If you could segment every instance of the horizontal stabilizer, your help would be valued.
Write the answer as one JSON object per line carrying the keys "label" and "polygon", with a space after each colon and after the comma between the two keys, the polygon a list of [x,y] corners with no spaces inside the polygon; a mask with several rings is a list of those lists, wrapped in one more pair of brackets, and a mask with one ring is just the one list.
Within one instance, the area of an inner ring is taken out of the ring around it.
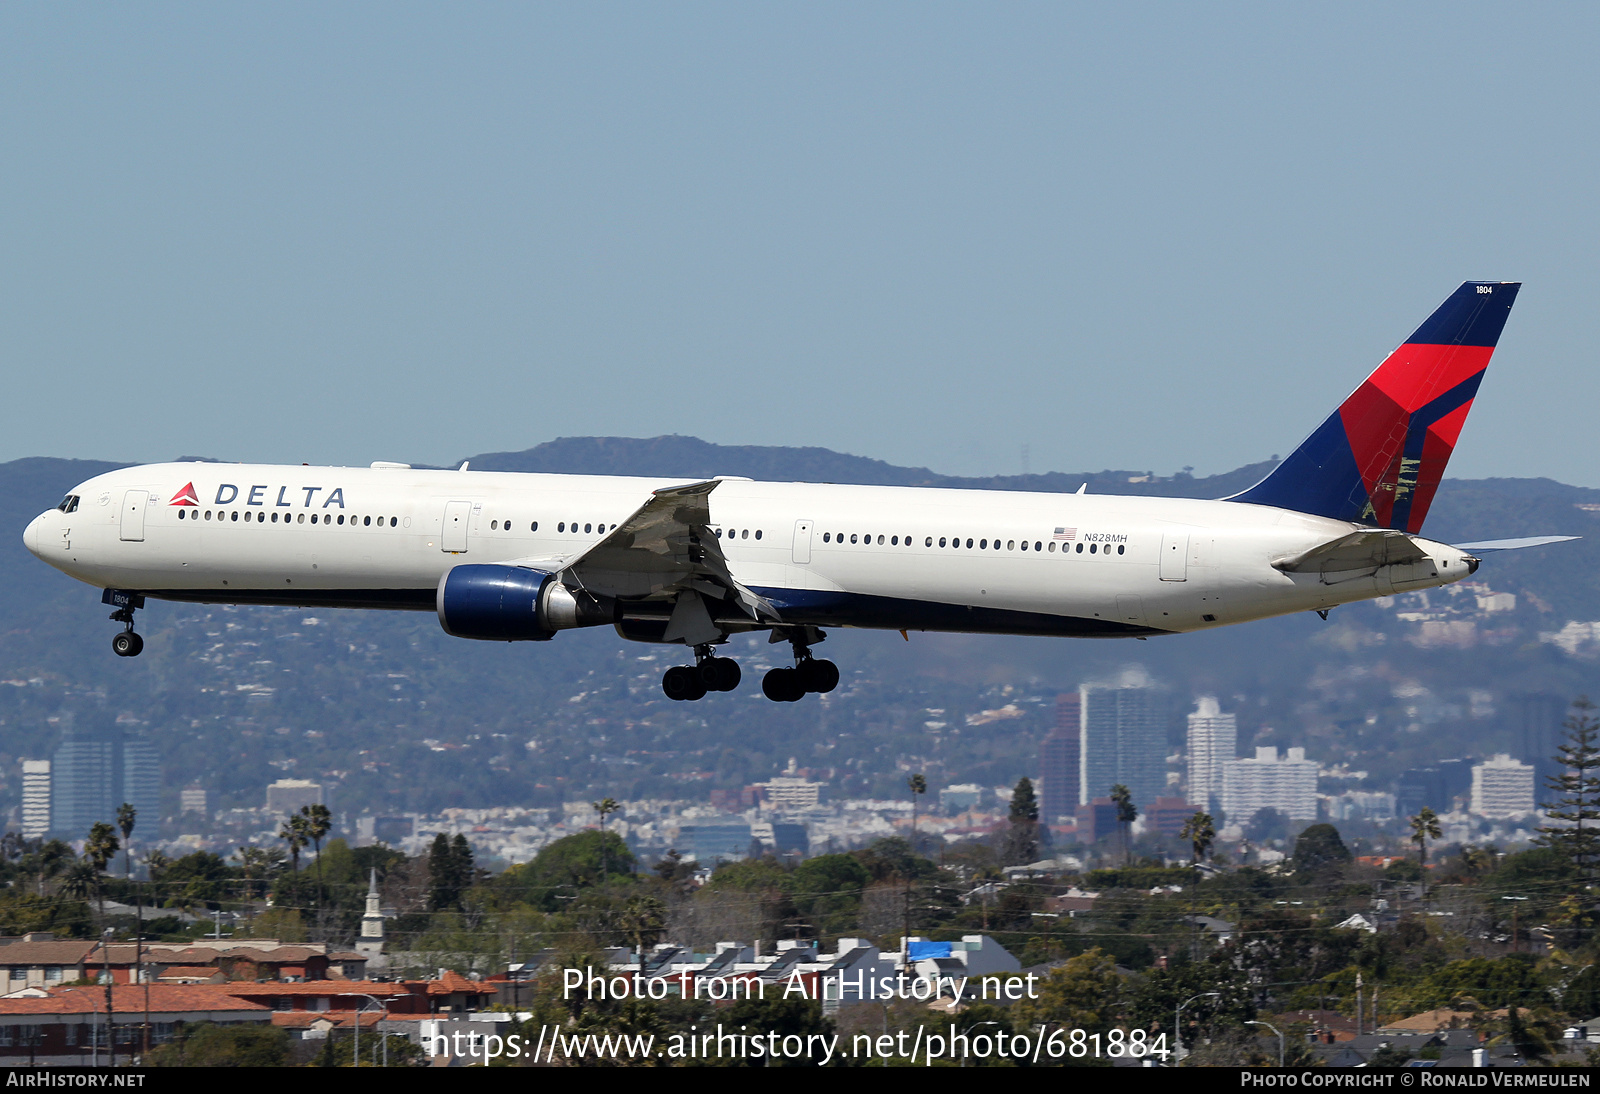
{"label": "horizontal stabilizer", "polygon": [[1506,550],[1512,550],[1580,539],[1583,537],[1558,535],[1550,536],[1505,539],[1459,544],[1455,545],[1462,550],[1477,552],[1488,552]]}
{"label": "horizontal stabilizer", "polygon": [[1300,554],[1275,560],[1272,565],[1284,573],[1318,573],[1322,574],[1375,569],[1383,566],[1420,561],[1428,556],[1405,533],[1389,530],[1359,531],[1328,542]]}

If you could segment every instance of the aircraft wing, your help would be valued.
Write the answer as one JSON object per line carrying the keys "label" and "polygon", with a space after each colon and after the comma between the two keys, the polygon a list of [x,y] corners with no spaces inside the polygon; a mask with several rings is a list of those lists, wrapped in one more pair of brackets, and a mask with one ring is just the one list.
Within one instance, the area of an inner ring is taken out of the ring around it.
{"label": "aircraft wing", "polygon": [[674,602],[667,638],[681,637],[691,642],[715,640],[722,633],[710,622],[715,613],[704,602],[733,601],[754,620],[782,621],[771,604],[736,580],[730,572],[717,535],[710,529],[709,496],[719,483],[714,480],[657,490],[641,507],[585,552],[558,561],[554,567],[571,583],[599,596]]}
{"label": "aircraft wing", "polygon": [[1284,573],[1309,573],[1328,574],[1377,569],[1384,566],[1421,561],[1428,556],[1403,532],[1385,529],[1374,529],[1355,532],[1320,545],[1300,554],[1277,559],[1271,565]]}

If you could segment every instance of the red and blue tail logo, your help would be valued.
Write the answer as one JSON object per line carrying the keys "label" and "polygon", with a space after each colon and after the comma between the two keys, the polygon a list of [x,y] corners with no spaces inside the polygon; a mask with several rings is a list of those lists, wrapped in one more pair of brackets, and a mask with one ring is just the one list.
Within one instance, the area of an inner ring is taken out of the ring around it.
{"label": "red and blue tail logo", "polygon": [[1260,504],[1413,533],[1420,531],[1520,285],[1516,283],[1466,282],[1447,299],[1297,450],[1258,484],[1228,500]]}

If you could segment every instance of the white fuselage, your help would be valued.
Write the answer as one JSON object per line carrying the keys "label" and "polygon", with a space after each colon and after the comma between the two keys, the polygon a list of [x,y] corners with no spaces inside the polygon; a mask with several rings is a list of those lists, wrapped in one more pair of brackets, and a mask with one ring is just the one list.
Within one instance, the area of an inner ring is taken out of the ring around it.
{"label": "white fuselage", "polygon": [[[734,578],[772,601],[787,622],[900,629],[1105,636],[1191,631],[1454,582],[1468,575],[1473,561],[1459,549],[1418,540],[1430,558],[1422,566],[1385,567],[1327,584],[1322,575],[1281,573],[1272,563],[1361,529],[1359,525],[1256,505],[1170,498],[758,482],[734,479],[721,481],[709,497],[712,522]],[[132,467],[100,475],[74,488],[75,511],[47,510],[29,525],[24,540],[35,555],[88,584],[178,600],[431,609],[439,580],[453,565],[570,557],[630,516],[656,489],[686,480],[429,470],[185,463]]]}

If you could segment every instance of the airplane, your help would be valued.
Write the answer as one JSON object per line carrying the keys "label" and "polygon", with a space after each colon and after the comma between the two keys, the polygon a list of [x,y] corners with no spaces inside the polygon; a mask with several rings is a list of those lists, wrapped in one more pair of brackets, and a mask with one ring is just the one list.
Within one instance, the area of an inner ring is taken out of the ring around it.
{"label": "airplane", "polygon": [[792,647],[794,665],[767,671],[761,686],[768,699],[789,703],[836,687],[840,670],[812,651],[831,627],[1104,638],[1173,635],[1305,611],[1453,583],[1477,571],[1481,553],[1573,539],[1553,536],[1450,546],[1419,534],[1521,283],[1466,281],[1283,462],[1244,492],[1221,500],[772,482],[726,476],[704,481],[418,469],[389,461],[353,468],[187,462],[127,467],[88,479],[28,525],[23,540],[34,556],[97,588],[124,628],[112,641],[118,656],[137,656],[144,646],[133,620],[148,598],[183,602],[434,611],[448,635],[486,641],[547,641],[565,629],[611,625],[624,640],[685,646],[695,661],[666,670],[662,689],[673,700],[692,701],[739,686],[741,667],[717,651],[732,635],[760,631]]}

